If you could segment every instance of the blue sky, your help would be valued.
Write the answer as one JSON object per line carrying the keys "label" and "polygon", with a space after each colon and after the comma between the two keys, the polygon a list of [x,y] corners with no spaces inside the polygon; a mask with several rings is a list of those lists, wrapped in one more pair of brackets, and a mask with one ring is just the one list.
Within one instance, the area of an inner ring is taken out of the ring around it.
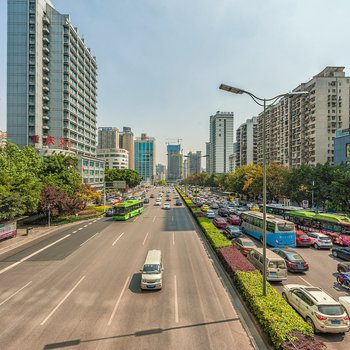
{"label": "blue sky", "polygon": [[[276,0],[185,0],[52,0],[58,12],[70,14],[73,25],[79,28],[80,33],[97,58],[98,66],[98,126],[130,126],[136,135],[145,132],[157,139],[157,161],[165,163],[166,138],[181,138],[184,152],[204,149],[209,136],[209,116],[217,111],[234,111],[236,127],[261,111],[248,96],[234,95],[219,90],[218,86],[223,82],[246,89],[262,97],[270,97],[291,90],[300,83],[308,80],[328,65],[344,65],[348,76],[350,52],[348,15],[350,8],[350,1],[340,0],[333,2],[326,0],[295,0],[291,2]],[[6,31],[7,1],[0,0],[0,130],[6,130]]]}

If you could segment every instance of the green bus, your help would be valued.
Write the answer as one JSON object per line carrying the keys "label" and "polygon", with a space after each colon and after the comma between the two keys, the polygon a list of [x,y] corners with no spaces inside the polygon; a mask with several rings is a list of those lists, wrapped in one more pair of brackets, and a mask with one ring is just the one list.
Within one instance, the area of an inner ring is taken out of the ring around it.
{"label": "green bus", "polygon": [[121,221],[126,220],[127,220],[132,217],[142,213],[144,210],[143,201],[139,200],[127,200],[127,201],[117,204],[113,207],[113,220]]}

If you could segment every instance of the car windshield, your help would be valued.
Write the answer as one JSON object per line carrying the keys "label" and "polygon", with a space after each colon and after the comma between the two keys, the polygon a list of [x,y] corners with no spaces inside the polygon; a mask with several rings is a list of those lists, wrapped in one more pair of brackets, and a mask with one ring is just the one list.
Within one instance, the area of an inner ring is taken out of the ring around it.
{"label": "car windshield", "polygon": [[319,305],[318,308],[319,312],[326,315],[337,316],[344,314],[343,307],[342,309],[341,305]]}
{"label": "car windshield", "polygon": [[269,264],[269,268],[276,268],[285,269],[286,267],[284,261],[270,261]]}
{"label": "car windshield", "polygon": [[327,237],[320,237],[318,238],[322,241],[331,241],[331,238]]}
{"label": "car windshield", "polygon": [[302,262],[305,260],[298,254],[288,254],[288,257],[290,261],[295,261]]}
{"label": "car windshield", "polygon": [[145,264],[143,268],[143,273],[160,273],[160,265],[156,264]]}
{"label": "car windshield", "polygon": [[244,241],[243,240],[242,245],[247,247],[251,247],[255,246],[255,243],[253,242],[248,241]]}
{"label": "car windshield", "polygon": [[305,234],[301,234],[303,235],[299,235],[299,238],[306,239],[308,239],[310,237]]}
{"label": "car windshield", "polygon": [[114,207],[114,215],[119,216],[125,215],[126,213],[126,208],[124,207]]}

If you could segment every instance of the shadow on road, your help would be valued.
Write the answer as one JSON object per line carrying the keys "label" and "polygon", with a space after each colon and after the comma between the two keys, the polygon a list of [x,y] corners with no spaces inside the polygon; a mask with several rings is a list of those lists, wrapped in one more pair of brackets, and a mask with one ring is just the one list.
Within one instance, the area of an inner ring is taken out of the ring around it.
{"label": "shadow on road", "polygon": [[215,324],[227,323],[235,321],[239,321],[238,317],[233,318],[215,321],[198,323],[167,328],[159,328],[149,329],[138,331],[133,333],[118,335],[107,337],[91,339],[83,340],[79,339],[66,341],[57,343],[48,344],[44,346],[43,350],[65,348],[82,344],[114,339],[129,337],[138,337],[151,335],[155,334],[159,334],[175,330],[182,329],[197,327],[201,327],[210,325]]}
{"label": "shadow on road", "polygon": [[163,230],[166,231],[191,231],[195,229],[195,228],[192,222],[188,216],[187,209],[184,207],[172,207],[172,209],[170,210],[164,210],[164,225]]}

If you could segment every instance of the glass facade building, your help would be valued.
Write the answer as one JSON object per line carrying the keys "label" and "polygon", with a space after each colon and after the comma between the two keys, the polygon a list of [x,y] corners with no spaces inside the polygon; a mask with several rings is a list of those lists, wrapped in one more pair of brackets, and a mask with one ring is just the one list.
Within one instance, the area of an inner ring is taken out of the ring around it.
{"label": "glass facade building", "polygon": [[334,140],[334,165],[339,165],[343,163],[349,166],[350,166],[350,129],[345,129],[347,130],[337,130],[336,132],[336,136]]}
{"label": "glass facade building", "polygon": [[134,148],[135,165],[135,169],[139,174],[142,178],[144,182],[154,183],[156,177],[155,160],[156,162],[155,151],[155,140],[153,137],[149,137],[145,134],[141,134],[141,137],[135,139]]}

